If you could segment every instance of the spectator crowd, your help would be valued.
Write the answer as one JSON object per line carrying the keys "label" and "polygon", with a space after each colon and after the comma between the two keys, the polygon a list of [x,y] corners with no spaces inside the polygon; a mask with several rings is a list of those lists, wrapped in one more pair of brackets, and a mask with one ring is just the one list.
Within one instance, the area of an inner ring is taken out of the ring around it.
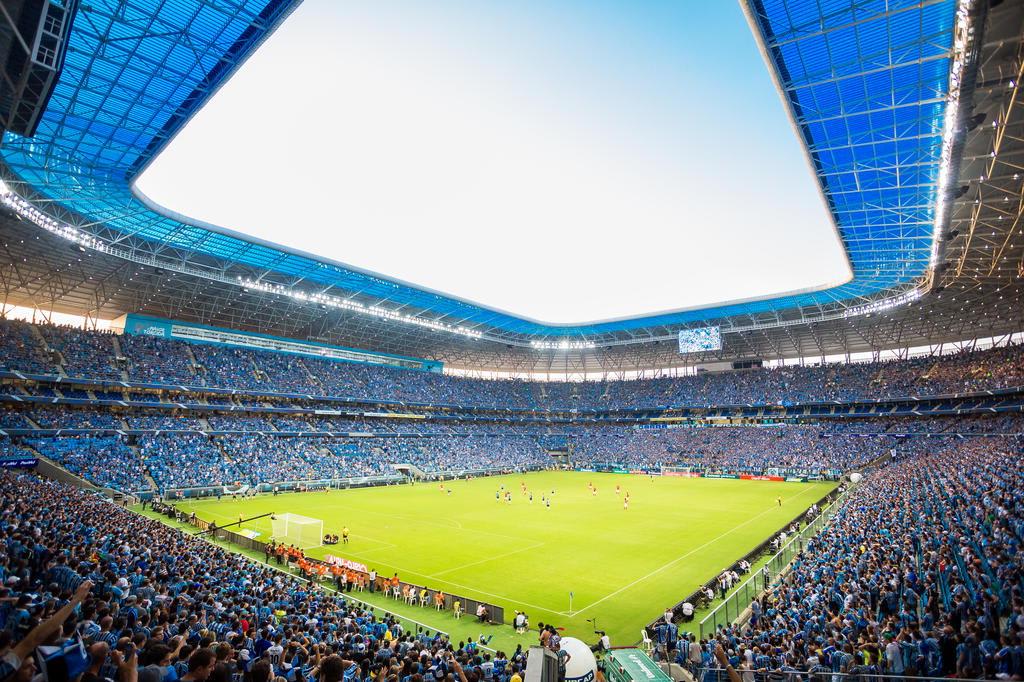
{"label": "spectator crowd", "polygon": [[262,392],[345,397],[356,399],[441,404],[480,408],[490,407],[557,410],[791,403],[938,395],[1024,386],[1024,353],[1019,345],[891,361],[795,366],[720,372],[666,378],[572,382],[473,379],[421,371],[243,348],[190,343],[153,337],[122,335],[64,327],[0,320],[0,368],[35,373],[178,385],[230,388]]}
{"label": "spectator crowd", "polygon": [[58,647],[60,654],[49,658],[42,679],[75,682],[154,682],[181,681],[312,682],[435,680],[483,681],[504,682],[520,682],[526,654],[518,650],[512,657],[484,652],[473,642],[452,643],[437,632],[405,630],[397,619],[380,615],[347,598],[128,511],[78,489],[25,474],[0,473],[0,578],[0,682],[30,682],[38,673],[34,651],[41,645]]}
{"label": "spectator crowd", "polygon": [[926,451],[904,457],[870,476],[843,501],[839,511],[796,557],[789,572],[774,580],[739,625],[720,626],[718,631],[700,640],[671,623],[671,613],[655,627],[656,655],[702,673],[722,669],[713,654],[721,646],[731,667],[745,679],[806,679],[801,672],[820,680],[832,674],[859,675],[954,677],[972,679],[1024,679],[1024,518],[1024,464],[1020,439],[978,439],[932,444]]}

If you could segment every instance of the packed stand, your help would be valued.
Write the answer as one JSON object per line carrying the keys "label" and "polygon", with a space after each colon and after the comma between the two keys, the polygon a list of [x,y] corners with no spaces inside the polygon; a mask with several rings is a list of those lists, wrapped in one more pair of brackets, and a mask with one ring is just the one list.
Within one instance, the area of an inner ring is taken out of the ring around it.
{"label": "packed stand", "polygon": [[57,438],[31,438],[23,441],[44,456],[71,472],[97,485],[127,492],[145,491],[152,488],[146,478],[142,464],[134,451],[117,436],[74,436]]}
{"label": "packed stand", "polygon": [[198,417],[188,414],[132,414],[127,419],[129,428],[135,430],[156,430],[160,431],[177,430],[188,430],[197,431],[202,430],[202,423]]}
{"label": "packed stand", "polygon": [[33,326],[27,323],[19,321],[11,321],[0,318],[0,370],[18,370],[31,374],[51,374],[55,372],[54,364],[41,346],[38,339],[33,335]]}
{"label": "packed stand", "polygon": [[631,468],[649,469],[664,466],[685,466],[704,471],[726,471],[733,473],[762,474],[773,468],[792,474],[821,474],[827,471],[840,472],[876,459],[895,446],[891,439],[830,434],[824,426],[784,426],[666,428],[662,429],[594,427],[573,438],[575,459],[582,462],[613,463]]}
{"label": "packed stand", "polygon": [[[460,644],[454,656],[442,652],[449,644],[437,633],[404,631],[398,621],[380,617],[344,597],[321,588],[61,484],[0,472],[0,541],[6,549],[0,563],[5,580],[4,597],[10,607],[0,611],[1,625],[6,633],[0,680],[31,680],[36,671],[32,653],[39,644],[73,644],[80,634],[86,654],[64,657],[89,682],[115,678],[120,682],[178,679],[188,682],[246,679],[252,682],[291,681],[344,682],[397,680],[401,668],[412,679],[446,679],[450,671],[462,682],[469,682],[464,671],[483,681],[483,657],[474,644]],[[517,651],[515,658],[487,666],[491,682],[510,682],[526,660]]]}
{"label": "packed stand", "polygon": [[[200,385],[266,392],[340,396],[369,401],[396,401],[465,407],[558,410],[616,409],[678,406],[767,404],[907,397],[1010,388],[1024,386],[1024,353],[1019,345],[947,355],[864,363],[843,363],[701,373],[689,376],[615,381],[549,382],[465,378],[429,372],[209,344],[190,344],[156,337],[118,336],[125,358],[124,369],[134,381]],[[115,346],[109,333],[42,325],[37,327],[49,346],[61,353],[67,374],[119,380],[123,370],[115,361]],[[1,361],[11,369],[53,372],[46,351],[27,324],[0,320],[0,345],[11,352]]]}
{"label": "packed stand", "polygon": [[196,385],[197,380],[189,350],[190,346],[186,342],[170,340],[151,336],[126,334],[120,337],[120,347],[129,363],[128,372],[133,381],[149,383],[184,385]]}
{"label": "packed stand", "polygon": [[105,380],[122,380],[122,371],[114,366],[115,354],[112,333],[99,331],[87,331],[72,327],[47,325],[38,327],[48,346],[59,353],[63,361],[63,367],[68,376],[87,377]]}
{"label": "packed stand", "polygon": [[713,651],[718,643],[728,654],[730,663],[740,674],[778,679],[797,672],[1003,679],[1020,679],[1024,674],[1024,501],[1024,462],[1020,438],[951,439],[873,474],[851,494],[825,528],[798,555],[790,571],[753,604],[749,621],[739,626],[721,627],[715,636],[699,642],[672,637],[671,625],[658,625],[659,655],[670,657],[696,671],[714,666]]}
{"label": "packed stand", "polygon": [[379,459],[372,460],[372,466],[355,466],[356,462],[364,462],[353,458],[339,457],[330,451],[331,442],[325,439],[264,436],[238,436],[221,439],[224,450],[245,474],[244,482],[252,484],[286,481],[345,478],[381,475],[386,472]]}
{"label": "packed stand", "polygon": [[162,491],[171,488],[182,488],[232,484],[246,480],[245,471],[221,451],[219,445],[206,435],[182,433],[165,436],[143,436],[138,439],[138,445],[144,464]]}
{"label": "packed stand", "polygon": [[414,465],[429,473],[444,473],[471,470],[519,470],[550,465],[550,458],[536,438],[525,436],[498,437],[486,436],[440,436],[425,438],[407,438],[382,440],[380,447],[389,461]]}
{"label": "packed stand", "polygon": [[27,414],[41,429],[90,429],[113,430],[122,429],[123,425],[120,419],[110,412],[90,409],[79,409],[62,406],[58,407],[37,407],[31,410]]}

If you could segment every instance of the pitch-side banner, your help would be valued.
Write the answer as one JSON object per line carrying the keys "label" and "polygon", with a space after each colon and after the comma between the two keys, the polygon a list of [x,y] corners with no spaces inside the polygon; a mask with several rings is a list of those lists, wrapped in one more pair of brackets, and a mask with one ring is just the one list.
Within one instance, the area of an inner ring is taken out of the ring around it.
{"label": "pitch-side banner", "polygon": [[331,555],[326,555],[323,560],[328,564],[340,566],[344,568],[364,573],[369,573],[368,569],[366,565],[339,557]]}
{"label": "pitch-side banner", "polygon": [[33,457],[22,457],[18,458],[12,458],[0,460],[0,468],[34,468],[38,463],[38,459]]}

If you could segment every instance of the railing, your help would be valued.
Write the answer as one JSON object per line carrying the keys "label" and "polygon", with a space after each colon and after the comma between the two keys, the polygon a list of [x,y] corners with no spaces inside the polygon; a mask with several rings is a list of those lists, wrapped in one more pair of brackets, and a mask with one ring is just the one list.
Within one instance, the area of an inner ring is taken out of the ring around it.
{"label": "railing", "polygon": [[[950,677],[909,674],[905,672],[878,672],[877,666],[871,666],[877,672],[859,672],[847,673],[827,671],[817,672],[803,672],[776,670],[770,672],[771,679],[783,682],[947,682]],[[697,667],[693,675],[694,679],[703,682],[730,682],[730,677],[725,669]],[[958,677],[956,682],[983,682],[980,678]],[[739,668],[735,671],[745,680],[753,672]],[[767,677],[763,674],[758,674],[758,679]]]}
{"label": "railing", "polygon": [[[278,493],[291,492],[299,489],[310,490],[322,490],[326,488],[344,489],[409,483],[409,477],[399,474],[382,475],[342,478],[306,479],[271,482],[262,482],[247,488],[262,494],[273,493],[276,487]],[[440,472],[425,472],[428,480],[447,480],[469,476],[485,476],[543,470],[542,466],[522,466],[518,467],[462,469]],[[174,502],[192,498],[198,498],[232,494],[232,489],[224,485],[209,485],[205,486],[170,488],[165,489],[163,496],[166,501]],[[149,490],[149,498],[154,494]]]}
{"label": "railing", "polygon": [[699,635],[701,639],[713,634],[721,626],[733,623],[785,568],[797,554],[803,551],[808,540],[814,537],[831,519],[849,494],[848,489],[826,507],[806,526],[790,538],[765,564],[738,587],[717,607],[699,622]]}
{"label": "railing", "polygon": [[[683,606],[688,603],[699,609],[707,608],[715,600],[708,601],[705,595],[705,590],[709,588],[713,591],[718,587],[718,580],[716,576],[703,583],[693,592],[682,599],[673,606],[674,622],[685,623],[692,621],[695,616],[686,617],[683,612]],[[803,522],[807,517],[807,510],[772,533],[763,542],[732,564],[731,570],[740,571],[740,563],[745,560],[752,567],[760,564],[760,558],[767,554],[774,538],[784,531],[788,531],[793,522]],[[839,494],[839,487],[817,500],[813,505],[819,508],[826,508]],[[655,637],[657,625],[664,620],[659,616],[646,625],[647,632],[651,637]]]}
{"label": "railing", "polygon": [[[301,487],[308,489],[336,488],[340,489],[375,486],[389,484],[399,484],[407,482],[407,478],[400,474],[355,477],[293,480],[270,482],[261,482],[250,488],[261,493],[272,493],[276,487],[279,492],[291,492]],[[227,485],[215,485],[188,487],[173,487],[165,489],[163,495],[165,500],[174,501],[190,498],[197,498],[232,494],[232,490]]]}

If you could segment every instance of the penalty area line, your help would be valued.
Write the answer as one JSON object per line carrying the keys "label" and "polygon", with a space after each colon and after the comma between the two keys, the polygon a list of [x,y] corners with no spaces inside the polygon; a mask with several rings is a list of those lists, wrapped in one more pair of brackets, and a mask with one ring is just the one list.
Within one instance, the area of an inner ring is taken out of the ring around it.
{"label": "penalty area line", "polygon": [[[693,549],[661,566],[647,574],[625,585],[581,609],[573,611],[573,617],[581,614],[610,598],[623,592],[659,573],[707,547],[774,510],[773,506]],[[790,499],[798,498],[815,488],[810,487]]]}
{"label": "penalty area line", "polygon": [[[564,612],[559,611],[538,605],[525,602],[519,599],[489,592],[473,587],[453,582],[442,578],[438,578],[434,575],[411,569],[406,568],[387,562],[383,562],[391,568],[401,573],[424,578],[430,579],[443,584],[459,588],[468,592],[486,596],[512,604],[520,605],[557,615],[564,615]],[[349,552],[350,555],[359,558],[361,553]],[[470,593],[463,596],[471,597]]]}
{"label": "penalty area line", "polygon": [[449,573],[485,563],[496,560],[506,558],[524,552],[539,548],[545,545],[545,542],[540,542],[532,545],[498,555],[485,558],[468,564],[464,564],[456,567],[435,573],[434,576],[440,576]]}

